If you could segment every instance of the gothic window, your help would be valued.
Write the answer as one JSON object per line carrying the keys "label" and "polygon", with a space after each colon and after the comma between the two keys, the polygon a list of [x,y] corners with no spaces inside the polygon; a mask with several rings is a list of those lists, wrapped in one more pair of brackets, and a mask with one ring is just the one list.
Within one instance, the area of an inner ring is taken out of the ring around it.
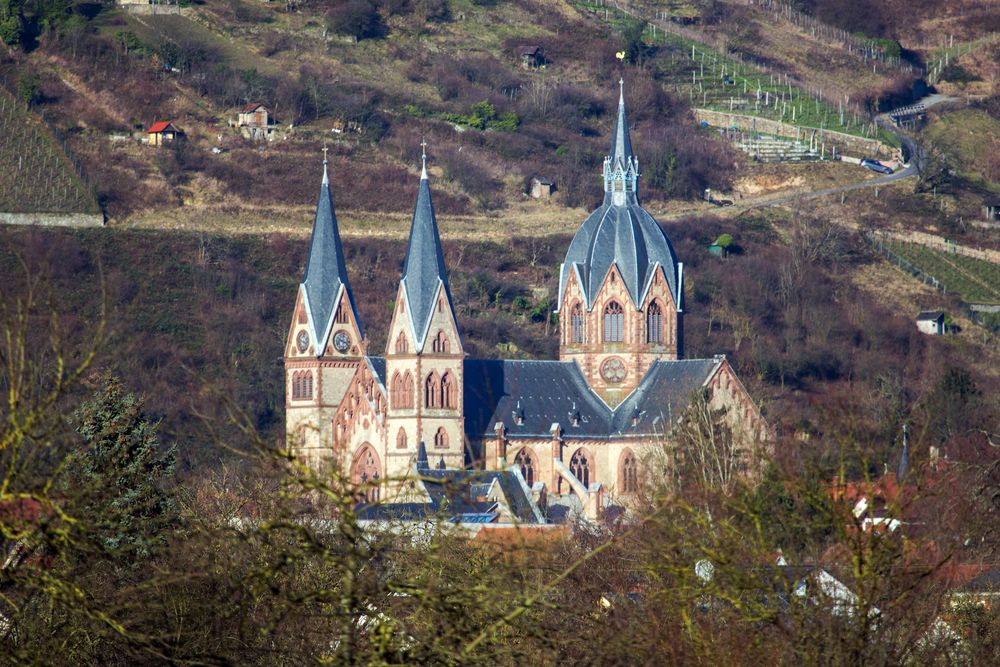
{"label": "gothic window", "polygon": [[365,444],[355,456],[351,469],[351,481],[358,489],[358,495],[361,501],[367,503],[378,502],[380,495],[379,485],[381,478],[380,466],[377,454],[371,445]]}
{"label": "gothic window", "polygon": [[586,489],[590,485],[592,462],[589,454],[585,449],[580,448],[571,456],[570,469],[573,474],[583,485]]}
{"label": "gothic window", "polygon": [[393,374],[390,390],[390,403],[393,408],[413,408],[413,382],[408,370],[405,375],[401,375],[397,372]]}
{"label": "gothic window", "polygon": [[441,379],[440,400],[439,406],[445,408],[453,408],[456,406],[455,387],[455,382],[452,373],[445,372]]}
{"label": "gothic window", "polygon": [[349,322],[348,317],[347,310],[344,306],[343,300],[338,307],[335,316],[335,322],[339,324],[345,324]]}
{"label": "gothic window", "polygon": [[401,407],[408,408],[413,408],[415,404],[414,393],[415,395],[415,383],[409,371],[407,371],[403,378],[403,389],[402,394],[403,402]]}
{"label": "gothic window", "polygon": [[435,371],[426,377],[425,386],[425,408],[435,408],[440,407],[440,381]]}
{"label": "gothic window", "polygon": [[443,331],[439,331],[432,342],[432,351],[436,353],[448,353],[450,350],[450,343],[448,337]]}
{"label": "gothic window", "polygon": [[401,354],[408,352],[408,341],[404,333],[400,331],[400,333],[396,340],[395,347],[395,352]]}
{"label": "gothic window", "polygon": [[407,445],[407,438],[405,430],[406,429],[400,428],[397,434],[396,443],[397,449],[406,449]]}
{"label": "gothic window", "polygon": [[619,489],[625,493],[635,493],[638,489],[638,468],[635,456],[629,448],[623,452],[622,456],[619,474]]}
{"label": "gothic window", "polygon": [[623,342],[624,338],[624,313],[622,308],[616,301],[610,301],[604,309],[604,342]]}
{"label": "gothic window", "polygon": [[663,328],[663,313],[658,303],[654,301],[647,307],[647,343],[664,343]]}
{"label": "gothic window", "polygon": [[523,478],[529,488],[534,485],[536,461],[534,454],[529,448],[525,447],[518,452],[514,459],[515,465],[519,467]]}
{"label": "gothic window", "polygon": [[440,427],[435,434],[434,439],[434,449],[448,449],[448,437],[443,427]]}
{"label": "gothic window", "polygon": [[582,307],[580,303],[575,303],[571,311],[571,339],[572,343],[583,343],[585,339],[585,321]]}

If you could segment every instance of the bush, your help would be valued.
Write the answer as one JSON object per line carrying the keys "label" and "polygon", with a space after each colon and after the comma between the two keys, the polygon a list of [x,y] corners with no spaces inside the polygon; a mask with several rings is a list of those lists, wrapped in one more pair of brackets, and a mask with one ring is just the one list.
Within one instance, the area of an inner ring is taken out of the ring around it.
{"label": "bush", "polygon": [[326,15],[328,28],[334,33],[354,38],[358,40],[383,37],[386,30],[381,18],[374,4],[368,0],[349,0],[329,10]]}

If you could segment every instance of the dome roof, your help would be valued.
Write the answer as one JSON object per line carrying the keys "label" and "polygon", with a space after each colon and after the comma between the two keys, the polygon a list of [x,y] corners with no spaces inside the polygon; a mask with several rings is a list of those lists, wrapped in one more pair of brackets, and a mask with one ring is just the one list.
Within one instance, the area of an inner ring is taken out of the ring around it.
{"label": "dome roof", "polygon": [[633,195],[625,205],[617,205],[607,201],[590,215],[578,231],[571,243],[561,270],[559,304],[572,271],[576,271],[586,299],[586,307],[590,308],[599,289],[612,265],[616,264],[635,307],[639,308],[657,267],[663,268],[672,294],[677,295],[678,270],[676,256],[668,238],[654,218],[640,206]]}
{"label": "dome roof", "polygon": [[679,271],[675,253],[667,236],[654,218],[639,204],[637,196],[638,160],[633,156],[622,92],[620,94],[611,151],[604,164],[605,198],[603,204],[590,215],[577,232],[570,246],[561,269],[559,303],[561,309],[566,283],[575,270],[585,296],[587,310],[591,308],[596,294],[612,266],[617,265],[634,306],[639,308],[658,266],[663,268],[672,294],[678,295]]}

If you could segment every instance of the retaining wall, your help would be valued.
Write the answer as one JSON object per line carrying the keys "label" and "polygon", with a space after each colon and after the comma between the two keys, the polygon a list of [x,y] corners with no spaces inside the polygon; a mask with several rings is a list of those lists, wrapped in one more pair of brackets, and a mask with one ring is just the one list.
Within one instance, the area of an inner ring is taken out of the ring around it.
{"label": "retaining wall", "polygon": [[105,224],[103,215],[97,214],[69,213],[6,213],[0,212],[0,224],[53,226],[66,227],[101,227]]}

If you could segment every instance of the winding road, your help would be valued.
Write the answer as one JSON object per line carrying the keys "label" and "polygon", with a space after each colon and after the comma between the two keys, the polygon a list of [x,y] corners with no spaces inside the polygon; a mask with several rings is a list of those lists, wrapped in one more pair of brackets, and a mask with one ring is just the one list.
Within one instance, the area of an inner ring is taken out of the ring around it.
{"label": "winding road", "polygon": [[[919,174],[925,163],[926,155],[922,147],[908,135],[897,128],[890,118],[893,110],[879,115],[876,119],[878,125],[894,133],[899,137],[904,148],[904,154],[909,156],[908,162],[904,164],[903,168],[891,174],[836,187],[757,200],[748,205],[744,203],[741,208],[782,205],[790,202],[808,200],[851,191],[888,185]],[[925,97],[907,107],[920,105],[924,108],[960,101],[958,98],[935,94]]]}

